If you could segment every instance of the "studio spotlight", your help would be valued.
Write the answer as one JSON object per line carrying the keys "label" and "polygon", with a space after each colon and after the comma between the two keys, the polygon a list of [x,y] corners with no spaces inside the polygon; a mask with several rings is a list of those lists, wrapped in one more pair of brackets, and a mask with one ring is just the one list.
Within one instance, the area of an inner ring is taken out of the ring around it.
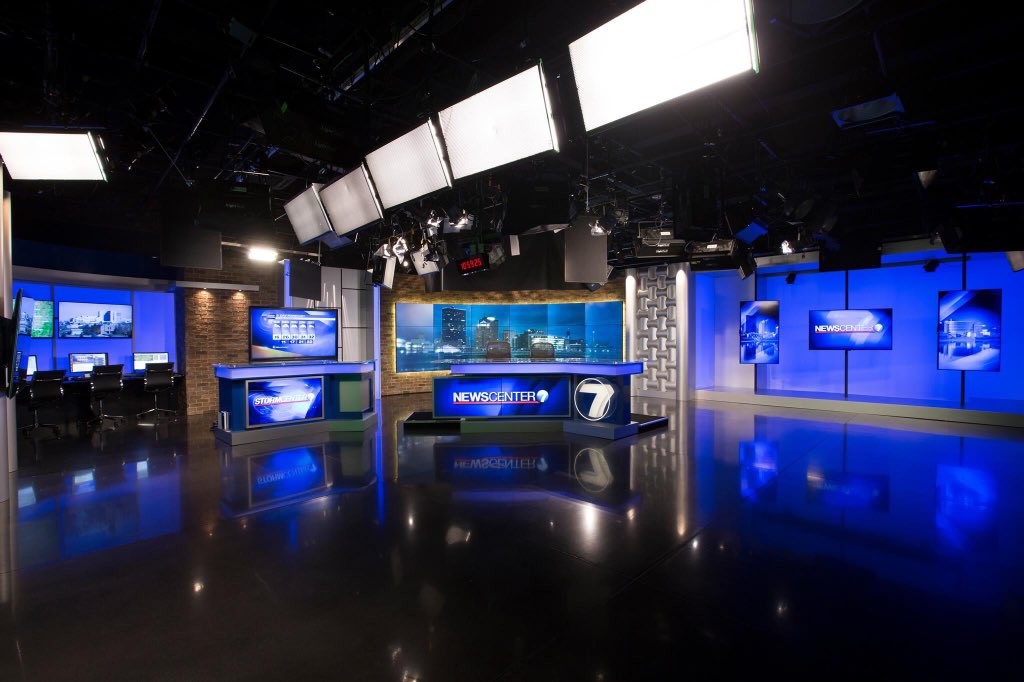
{"label": "studio spotlight", "polygon": [[464,210],[453,226],[453,228],[457,231],[469,230],[473,228],[475,224],[475,216]]}
{"label": "studio spotlight", "polygon": [[788,240],[784,240],[780,246],[780,252],[785,255],[788,255],[794,253],[794,249]]}
{"label": "studio spotlight", "polygon": [[614,227],[615,223],[615,220],[606,216],[594,216],[588,222],[590,230],[590,234],[594,236],[600,236],[609,235]]}
{"label": "studio spotlight", "polygon": [[796,273],[794,272],[788,272],[785,278],[785,282],[788,284],[793,284],[795,281],[796,277]]}
{"label": "studio spotlight", "polygon": [[278,260],[279,254],[277,250],[271,248],[254,246],[249,249],[248,254],[248,258],[251,260],[261,262],[273,262]]}
{"label": "studio spotlight", "polygon": [[396,257],[402,260],[409,250],[407,242],[404,236],[397,239],[392,247],[393,252]]}

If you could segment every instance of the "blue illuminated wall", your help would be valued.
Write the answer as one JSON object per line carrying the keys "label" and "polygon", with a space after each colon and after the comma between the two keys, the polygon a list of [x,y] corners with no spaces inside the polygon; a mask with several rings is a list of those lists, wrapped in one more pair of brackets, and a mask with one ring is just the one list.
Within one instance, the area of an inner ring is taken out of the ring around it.
{"label": "blue illuminated wall", "polygon": [[[961,372],[937,369],[938,292],[963,288],[961,261],[939,249],[924,251],[884,254],[881,268],[820,273],[815,263],[760,266],[753,278],[741,282],[734,272],[696,274],[696,388],[746,389],[821,398],[842,397],[847,383],[849,396],[943,407],[959,407]],[[1004,353],[1000,372],[965,372],[965,407],[1006,412],[1024,412],[1024,353],[1009,350],[1024,345],[1024,273],[1014,273],[1004,253],[969,254],[966,269],[966,289],[1002,289]],[[808,347],[808,313],[810,309],[851,308],[893,308],[893,348],[889,351],[849,351],[847,370],[843,351],[811,351]],[[744,368],[738,361],[738,302],[754,298],[780,301],[780,364]],[[932,258],[940,263],[931,273],[922,265]],[[785,281],[789,273],[796,273],[790,284]],[[754,279],[753,292],[744,285]],[[743,369],[755,370],[745,377]]]}
{"label": "blue illuminated wall", "polygon": [[128,304],[133,306],[133,337],[129,339],[33,339],[23,336],[19,338],[19,348],[26,354],[37,355],[38,369],[68,369],[68,353],[106,352],[109,364],[125,364],[125,371],[132,371],[132,352],[169,352],[169,360],[176,363],[174,294],[166,292],[134,291],[126,289],[93,288],[22,281],[14,281],[13,290],[23,289],[25,296],[40,300],[53,300],[55,315],[60,301]]}

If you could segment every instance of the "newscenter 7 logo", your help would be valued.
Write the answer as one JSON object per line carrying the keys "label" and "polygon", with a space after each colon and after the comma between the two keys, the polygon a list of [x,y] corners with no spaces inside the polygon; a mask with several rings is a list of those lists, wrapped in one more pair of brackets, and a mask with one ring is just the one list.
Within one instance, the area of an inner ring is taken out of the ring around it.
{"label": "newscenter 7 logo", "polygon": [[591,377],[582,380],[577,384],[574,393],[573,400],[576,411],[581,417],[589,421],[601,421],[610,415],[614,408],[617,389],[611,382],[599,377]]}

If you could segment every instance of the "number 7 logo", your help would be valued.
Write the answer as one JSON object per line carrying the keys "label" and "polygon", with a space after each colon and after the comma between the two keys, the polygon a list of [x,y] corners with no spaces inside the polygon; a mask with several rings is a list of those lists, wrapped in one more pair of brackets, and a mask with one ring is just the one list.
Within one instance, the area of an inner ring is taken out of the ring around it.
{"label": "number 7 logo", "polygon": [[[575,390],[574,401],[577,412],[586,419],[592,421],[599,421],[605,418],[611,412],[612,400],[616,393],[615,386],[599,378],[588,378],[580,381]],[[579,400],[579,394],[588,394],[593,395],[589,408],[585,413],[580,409]]]}

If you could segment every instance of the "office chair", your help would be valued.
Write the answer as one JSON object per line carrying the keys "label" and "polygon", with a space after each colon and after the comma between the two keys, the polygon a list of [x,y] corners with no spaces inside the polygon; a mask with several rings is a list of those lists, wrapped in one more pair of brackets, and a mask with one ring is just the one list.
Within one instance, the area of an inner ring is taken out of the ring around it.
{"label": "office chair", "polygon": [[486,360],[501,361],[511,360],[511,348],[509,343],[504,341],[489,341],[486,347],[485,356]]}
{"label": "office chair", "polygon": [[104,420],[109,420],[113,422],[115,429],[119,421],[124,422],[124,416],[118,415],[105,415],[103,404],[105,399],[120,397],[123,389],[122,373],[123,367],[122,363],[114,365],[99,365],[94,367],[90,381],[90,401],[97,400],[99,407],[99,411],[96,417],[89,421],[90,425],[99,424],[101,428]]}
{"label": "office chair", "polygon": [[38,411],[41,407],[58,405],[63,400],[63,381],[65,374],[65,370],[42,370],[34,373],[29,389],[29,409],[33,416],[33,423],[20,428],[28,434],[40,428],[47,427],[52,429],[56,438],[62,438],[60,425],[51,423],[43,423],[39,421]]}
{"label": "office chair", "polygon": [[147,415],[154,414],[155,418],[154,423],[158,422],[161,413],[176,415],[175,411],[158,406],[158,394],[169,392],[173,386],[173,363],[147,363],[145,368],[143,390],[153,395],[155,407],[137,414],[137,418],[140,420]]}
{"label": "office chair", "polygon": [[532,360],[555,360],[555,349],[553,344],[549,342],[536,342],[531,345],[530,358]]}

